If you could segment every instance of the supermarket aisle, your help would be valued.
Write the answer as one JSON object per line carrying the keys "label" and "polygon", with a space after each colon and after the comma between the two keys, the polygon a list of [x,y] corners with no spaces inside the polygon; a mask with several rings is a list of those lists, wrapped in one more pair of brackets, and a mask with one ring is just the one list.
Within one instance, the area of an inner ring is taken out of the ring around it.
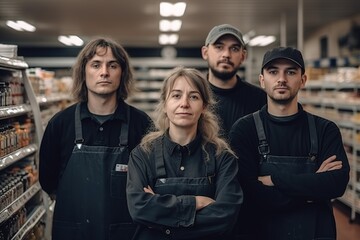
{"label": "supermarket aisle", "polygon": [[349,222],[350,216],[350,208],[343,204],[335,200],[333,204],[334,208],[334,213],[336,221],[337,229],[337,240],[359,240],[360,238],[360,216],[359,213],[356,217],[355,221],[352,223]]}

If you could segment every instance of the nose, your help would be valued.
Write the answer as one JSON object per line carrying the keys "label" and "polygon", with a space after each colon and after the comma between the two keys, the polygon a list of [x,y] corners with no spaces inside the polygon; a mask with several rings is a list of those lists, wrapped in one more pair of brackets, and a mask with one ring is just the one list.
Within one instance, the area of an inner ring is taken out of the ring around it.
{"label": "nose", "polygon": [[222,53],[222,57],[225,58],[229,58],[231,53],[229,52],[231,52],[230,49],[226,48],[224,48]]}
{"label": "nose", "polygon": [[281,83],[286,82],[287,81],[286,77],[286,73],[284,72],[280,72],[279,75],[278,82]]}
{"label": "nose", "polygon": [[109,74],[108,68],[106,64],[104,64],[102,65],[100,71],[101,69],[101,77],[107,77]]}
{"label": "nose", "polygon": [[182,95],[181,101],[181,105],[180,106],[184,108],[188,107],[189,105],[189,100],[187,96],[185,94],[183,97]]}

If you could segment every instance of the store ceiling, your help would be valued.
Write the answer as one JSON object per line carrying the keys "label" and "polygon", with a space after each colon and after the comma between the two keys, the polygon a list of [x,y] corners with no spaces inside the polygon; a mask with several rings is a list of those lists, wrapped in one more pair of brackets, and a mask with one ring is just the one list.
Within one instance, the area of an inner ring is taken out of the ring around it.
{"label": "store ceiling", "polygon": [[[73,0],[0,0],[0,43],[11,44],[29,47],[34,46],[54,47],[63,46],[57,39],[58,35],[66,35],[75,34],[87,41],[95,36],[108,36],[115,39],[127,47],[159,47],[158,41],[159,29],[159,0]],[[298,1],[280,0],[180,0],[188,3],[185,14],[182,18],[183,23],[177,47],[195,47],[202,46],[209,30],[215,25],[226,23],[235,24],[244,34],[254,29],[257,34],[274,35],[280,40],[280,34],[281,18],[286,19],[286,37],[288,45],[297,45],[297,23]],[[351,17],[360,13],[360,0],[303,0],[304,18],[303,24],[304,28],[303,34],[305,39],[320,27],[338,20]],[[15,31],[6,26],[6,20],[24,20],[36,26],[37,30],[33,33]],[[177,2],[171,0],[167,2]]]}

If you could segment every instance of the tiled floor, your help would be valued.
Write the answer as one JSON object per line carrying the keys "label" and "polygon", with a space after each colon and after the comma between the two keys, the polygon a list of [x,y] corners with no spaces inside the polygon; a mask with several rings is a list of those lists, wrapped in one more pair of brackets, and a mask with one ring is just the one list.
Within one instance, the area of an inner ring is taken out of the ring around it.
{"label": "tiled floor", "polygon": [[347,206],[337,201],[334,201],[333,204],[334,208],[334,212],[337,228],[337,240],[360,240],[360,215],[358,214],[356,215],[356,219],[352,222],[350,222],[350,208]]}

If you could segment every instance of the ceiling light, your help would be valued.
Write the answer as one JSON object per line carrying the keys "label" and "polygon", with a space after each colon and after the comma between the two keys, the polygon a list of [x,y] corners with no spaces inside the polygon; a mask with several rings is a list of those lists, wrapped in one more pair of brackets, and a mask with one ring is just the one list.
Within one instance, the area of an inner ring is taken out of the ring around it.
{"label": "ceiling light", "polygon": [[24,21],[18,20],[20,21],[14,21],[8,20],[6,23],[6,25],[15,30],[20,31],[24,31],[33,32],[37,29],[34,26]]}
{"label": "ceiling light", "polygon": [[164,17],[176,16],[177,17],[183,16],[186,8],[186,3],[184,2],[180,2],[173,4],[174,3],[165,2],[161,2],[160,5],[160,15]]}
{"label": "ceiling light", "polygon": [[164,45],[173,45],[177,44],[179,36],[177,35],[179,34],[160,34],[159,37],[159,44]]}
{"label": "ceiling light", "polygon": [[173,21],[167,20],[160,20],[159,25],[159,27],[160,31],[165,32],[171,31],[175,32],[180,30],[182,23],[182,21],[180,20],[171,20]]}
{"label": "ceiling light", "polygon": [[82,39],[77,36],[73,35],[66,36],[62,35],[58,37],[58,40],[65,45],[70,46],[82,46],[84,43]]}
{"label": "ceiling light", "polygon": [[274,42],[277,39],[273,36],[270,36],[260,35],[251,39],[248,44],[250,46],[266,46]]}

